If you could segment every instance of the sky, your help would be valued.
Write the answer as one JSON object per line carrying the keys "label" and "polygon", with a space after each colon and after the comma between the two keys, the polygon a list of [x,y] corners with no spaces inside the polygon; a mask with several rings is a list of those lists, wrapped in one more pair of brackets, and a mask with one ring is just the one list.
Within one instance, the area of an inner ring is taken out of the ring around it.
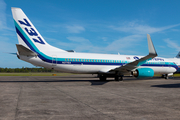
{"label": "sky", "polygon": [[17,7],[21,8],[45,40],[50,44],[56,47],[66,50],[74,50],[77,52],[100,53],[107,54],[137,55],[142,55],[144,56],[148,54],[147,35],[149,33],[151,37],[159,57],[171,58],[176,56],[180,50],[180,0],[0,0],[0,67],[14,68],[31,67],[36,67],[29,63],[19,60],[16,56],[8,53],[16,53],[17,51],[15,44],[18,44],[18,42],[11,11],[11,7]]}

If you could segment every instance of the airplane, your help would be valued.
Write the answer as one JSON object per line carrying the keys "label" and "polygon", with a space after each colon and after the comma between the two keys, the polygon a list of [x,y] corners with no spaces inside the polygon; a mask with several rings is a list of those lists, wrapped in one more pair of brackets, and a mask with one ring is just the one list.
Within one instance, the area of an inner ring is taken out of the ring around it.
{"label": "airplane", "polygon": [[22,10],[21,8],[15,8],[13,7],[11,8],[15,26],[16,31],[19,44],[16,44],[17,50],[17,57],[22,60],[30,63],[36,66],[39,66],[59,71],[71,73],[97,74],[100,80],[105,80],[109,77],[114,77],[115,81],[123,80],[123,76],[128,75],[133,76],[139,78],[152,77],[156,74],[160,74],[166,79],[168,79],[168,76],[171,75],[178,70],[179,58],[173,58],[169,59],[158,57],[152,41],[150,36],[148,33],[147,36],[149,54],[145,56],[128,55],[124,55],[116,54],[118,55],[106,54],[84,53],[63,50],[53,46],[49,45],[44,39],[34,26]]}

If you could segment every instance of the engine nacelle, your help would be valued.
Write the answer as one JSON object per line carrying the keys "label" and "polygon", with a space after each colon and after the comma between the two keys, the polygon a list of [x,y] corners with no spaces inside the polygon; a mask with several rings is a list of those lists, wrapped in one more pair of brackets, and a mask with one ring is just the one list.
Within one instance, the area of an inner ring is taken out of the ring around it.
{"label": "engine nacelle", "polygon": [[139,68],[134,71],[132,73],[133,76],[138,78],[149,77],[153,77],[154,75],[154,70],[150,68]]}

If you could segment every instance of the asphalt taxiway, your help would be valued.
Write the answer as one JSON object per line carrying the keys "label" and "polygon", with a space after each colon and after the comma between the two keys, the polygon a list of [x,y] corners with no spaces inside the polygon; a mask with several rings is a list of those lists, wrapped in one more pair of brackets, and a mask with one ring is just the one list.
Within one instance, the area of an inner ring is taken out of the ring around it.
{"label": "asphalt taxiway", "polygon": [[153,120],[158,119],[162,120],[167,119],[175,120],[180,118],[180,78],[171,78],[167,80],[160,78],[142,79],[138,80],[134,78],[125,77],[123,81],[118,82],[110,80],[104,81],[100,81],[95,77],[91,75],[72,75],[70,76],[60,77],[56,76],[48,77],[0,77],[0,120],[60,120],[64,119],[83,120],[112,120],[116,119],[119,120]]}

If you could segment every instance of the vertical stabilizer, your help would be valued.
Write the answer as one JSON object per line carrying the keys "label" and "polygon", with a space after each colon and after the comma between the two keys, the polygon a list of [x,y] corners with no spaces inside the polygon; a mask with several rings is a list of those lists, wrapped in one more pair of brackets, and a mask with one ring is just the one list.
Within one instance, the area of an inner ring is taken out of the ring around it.
{"label": "vertical stabilizer", "polygon": [[11,7],[14,21],[17,34],[19,43],[20,44],[32,50],[33,51],[38,53],[39,52],[53,51],[60,52],[65,52],[65,51],[52,46],[47,43],[37,30],[25,14],[22,10],[23,9]]}

